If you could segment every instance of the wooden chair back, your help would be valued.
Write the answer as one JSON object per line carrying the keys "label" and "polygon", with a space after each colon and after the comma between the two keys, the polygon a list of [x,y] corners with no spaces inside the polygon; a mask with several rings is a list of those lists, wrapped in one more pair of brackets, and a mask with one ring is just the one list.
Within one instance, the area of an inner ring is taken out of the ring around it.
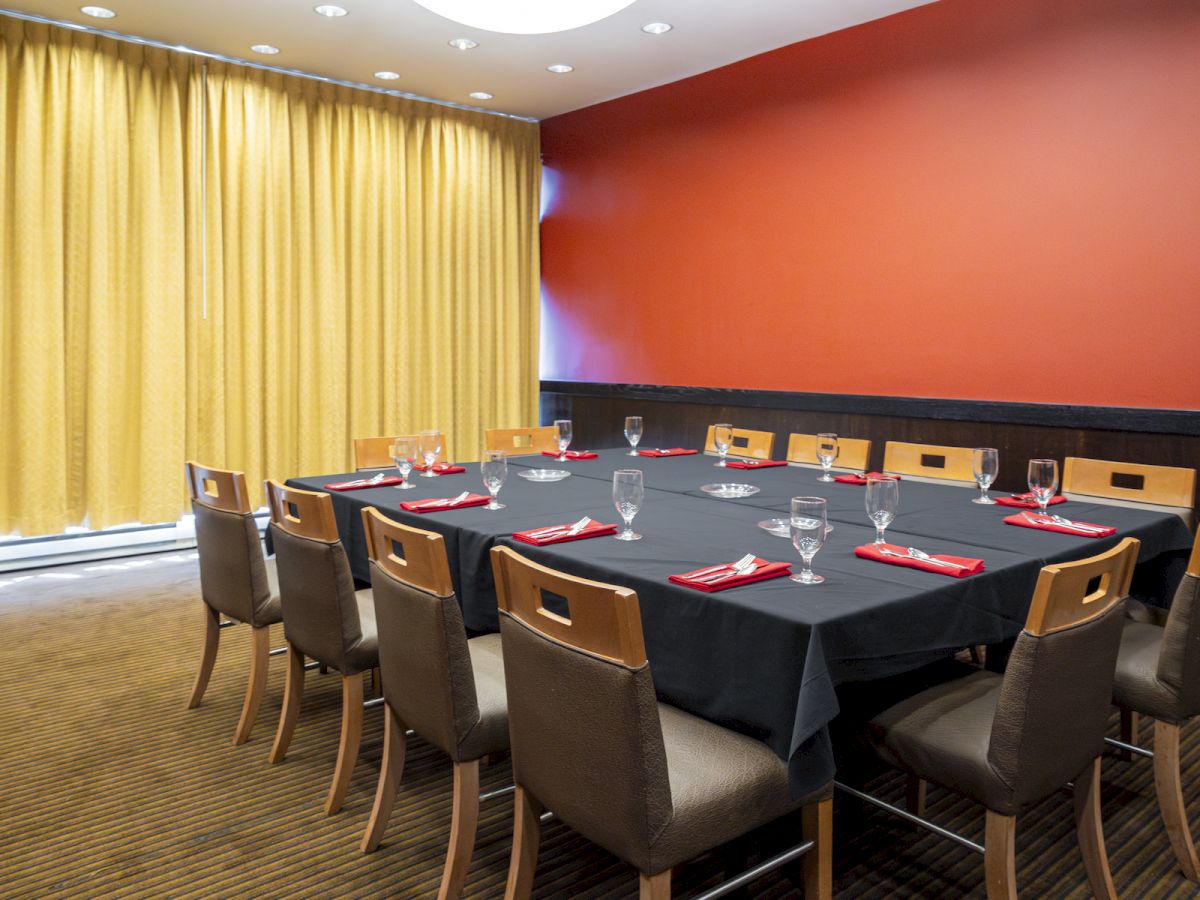
{"label": "wooden chair back", "polygon": [[[771,432],[737,428],[732,428],[733,440],[727,455],[734,457],[758,459],[771,459],[775,434]],[[710,424],[707,431],[705,453],[713,454],[717,453],[714,436],[715,426]]]}
{"label": "wooden chair back", "polygon": [[244,472],[205,467],[195,462],[185,462],[185,474],[191,500],[213,509],[244,514],[251,512]]}
{"label": "wooden chair back", "polygon": [[339,541],[339,534],[333,512],[332,500],[328,493],[309,491],[287,487],[275,480],[266,480],[265,485],[272,523],[286,532],[299,537],[331,542]]}
{"label": "wooden chair back", "polygon": [[[838,436],[839,454],[833,465],[834,469],[845,469],[863,472],[868,470],[872,442],[869,440],[849,438]],[[817,434],[790,433],[786,458],[788,462],[819,466],[819,460],[816,453],[817,445]]]}
{"label": "wooden chair back", "polygon": [[[639,667],[647,662],[637,595],[632,590],[576,577],[534,563],[507,547],[495,547],[491,550],[499,608],[540,634],[581,650],[633,667]],[[568,618],[545,608],[543,592],[562,598],[570,609]]]}
{"label": "wooden chair back", "polygon": [[378,436],[377,437],[355,438],[353,443],[355,470],[387,468],[393,465],[391,450],[395,436]]}
{"label": "wooden chair back", "polygon": [[509,456],[531,455],[549,451],[558,451],[556,426],[549,426],[506,428],[489,428],[485,430],[485,450],[503,452]]}
{"label": "wooden chair back", "polygon": [[1196,534],[1192,551],[1189,560],[1186,573],[1200,578],[1200,529],[1198,529]]}
{"label": "wooden chair back", "polygon": [[362,509],[362,520],[367,541],[369,558],[395,579],[439,597],[447,597],[454,594],[444,539],[440,534],[399,524],[385,517],[374,506]]}
{"label": "wooden chair back", "polygon": [[1119,462],[1073,457],[1067,457],[1064,462],[1062,489],[1064,493],[1191,510],[1195,501],[1196,469]]}
{"label": "wooden chair back", "polygon": [[1043,567],[1039,576],[1025,628],[1031,635],[1040,636],[1073,627],[1103,615],[1111,606],[1127,598],[1141,542],[1134,538],[1125,538],[1116,547],[1088,559]]}
{"label": "wooden chair back", "polygon": [[887,473],[929,478],[940,480],[975,483],[972,465],[973,448],[966,448],[888,441],[885,446],[883,470]]}

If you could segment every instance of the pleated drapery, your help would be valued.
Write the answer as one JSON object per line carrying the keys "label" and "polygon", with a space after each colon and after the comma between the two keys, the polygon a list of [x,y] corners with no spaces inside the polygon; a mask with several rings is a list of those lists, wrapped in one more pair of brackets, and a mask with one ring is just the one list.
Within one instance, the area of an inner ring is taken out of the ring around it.
{"label": "pleated drapery", "polygon": [[47,534],[67,526],[172,521],[186,508],[180,472],[186,457],[246,471],[256,496],[261,478],[349,468],[352,437],[440,427],[454,455],[475,455],[487,425],[535,421],[537,392],[538,132],[535,124],[424,104],[0,17],[0,300],[0,533]]}

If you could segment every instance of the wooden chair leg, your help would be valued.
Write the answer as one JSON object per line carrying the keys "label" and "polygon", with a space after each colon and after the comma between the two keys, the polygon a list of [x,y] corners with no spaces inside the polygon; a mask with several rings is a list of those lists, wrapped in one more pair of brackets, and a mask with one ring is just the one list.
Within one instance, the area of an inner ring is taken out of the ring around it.
{"label": "wooden chair leg", "polygon": [[269,755],[269,762],[273,764],[282,761],[285,757],[298,719],[304,687],[305,672],[304,663],[304,654],[288,642],[288,667],[286,679],[284,699],[274,743]]}
{"label": "wooden chair leg", "polygon": [[[1135,746],[1139,745],[1139,714],[1131,710],[1120,708],[1120,730],[1121,740],[1126,743]],[[1133,759],[1133,754],[1125,750],[1119,750],[1119,756],[1122,760],[1129,761]]]}
{"label": "wooden chair leg", "polygon": [[373,809],[360,848],[365,854],[377,849],[388,823],[402,776],[406,751],[405,727],[391,707],[384,703],[385,732],[382,764]]}
{"label": "wooden chair leg", "polygon": [[200,666],[188,701],[187,708],[192,709],[199,705],[207,687],[214,666],[219,644],[220,632],[219,613],[207,604],[202,602],[204,613],[204,640]]}
{"label": "wooden chair leg", "polygon": [[985,833],[985,869],[986,887],[988,900],[1016,900],[1017,896],[1015,868],[1015,817],[1002,815],[987,809]]}
{"label": "wooden chair leg", "polygon": [[655,875],[647,875],[639,872],[639,900],[670,900],[671,894],[671,870],[669,868]]}
{"label": "wooden chair leg", "polygon": [[342,675],[342,724],[336,765],[333,779],[325,804],[325,813],[330,816],[340,810],[347,792],[357,758],[361,738],[363,715],[363,698],[364,676],[362,672],[352,675]]}
{"label": "wooden chair leg", "polygon": [[1176,725],[1155,719],[1154,726],[1154,770],[1157,801],[1171,847],[1186,878],[1194,882],[1200,881],[1200,866],[1191,834],[1181,786],[1179,738],[1181,729]]}
{"label": "wooden chair leg", "polygon": [[925,817],[926,809],[927,782],[923,779],[913,775],[908,775],[906,783],[906,805],[909,812],[921,817]]}
{"label": "wooden chair leg", "polygon": [[270,644],[270,630],[268,625],[252,628],[252,640],[249,676],[242,710],[234,739],[234,745],[241,745],[248,740],[256,719],[265,690],[268,675]]}
{"label": "wooden chair leg", "polygon": [[1077,838],[1093,894],[1097,898],[1116,900],[1117,896],[1112,880],[1104,841],[1100,794],[1100,758],[1098,757],[1074,781],[1074,806]]}
{"label": "wooden chair leg", "polygon": [[542,804],[517,783],[514,798],[514,829],[512,849],[505,892],[505,900],[526,900],[530,897],[537,860],[540,835],[540,816],[543,810]]}
{"label": "wooden chair leg", "polygon": [[804,807],[802,811],[802,832],[804,840],[814,840],[815,846],[803,856],[801,862],[804,880],[804,893],[806,900],[832,900],[832,869],[833,799],[828,799]]}
{"label": "wooden chair leg", "polygon": [[451,833],[438,900],[455,900],[461,896],[474,848],[479,811],[479,761],[454,762],[454,788]]}

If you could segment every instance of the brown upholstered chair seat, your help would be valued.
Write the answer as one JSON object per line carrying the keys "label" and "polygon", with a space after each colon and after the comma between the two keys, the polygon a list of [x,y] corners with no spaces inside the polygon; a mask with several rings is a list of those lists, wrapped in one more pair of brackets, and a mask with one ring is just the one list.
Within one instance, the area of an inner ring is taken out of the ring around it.
{"label": "brown upholstered chair seat", "polygon": [[354,643],[345,649],[345,674],[367,671],[378,666],[378,640],[375,607],[372,590],[367,588],[355,592],[354,596],[358,614],[361,637]]}
{"label": "brown upholstered chair seat", "polygon": [[643,871],[657,874],[804,806],[832,797],[832,783],[812,794],[792,800],[786,765],[766,744],[660,702],[658,709],[665,749],[673,812],[672,818],[651,845],[644,859],[632,861]]}
{"label": "brown upholstered chair seat", "polygon": [[459,754],[463,759],[479,758],[485,755],[509,749],[507,698],[500,635],[495,633],[470,639],[467,644],[474,676],[479,716],[479,720],[459,745]]}
{"label": "brown upholstered chair seat", "polygon": [[1160,658],[1163,645],[1164,629],[1157,625],[1127,620],[1124,627],[1115,676],[1113,694],[1114,700],[1119,706],[1166,721],[1178,724],[1189,718],[1190,713],[1184,709],[1183,699],[1158,677]]}

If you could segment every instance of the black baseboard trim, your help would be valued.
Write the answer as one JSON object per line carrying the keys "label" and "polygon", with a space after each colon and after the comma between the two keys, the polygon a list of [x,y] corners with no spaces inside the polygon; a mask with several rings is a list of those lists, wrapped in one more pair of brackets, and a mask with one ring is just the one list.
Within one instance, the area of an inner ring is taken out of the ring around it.
{"label": "black baseboard trim", "polygon": [[901,397],[654,385],[543,380],[540,384],[542,393],[594,397],[832,413],[887,416],[1022,425],[1196,436],[1200,436],[1200,410],[1186,410],[986,401],[937,398]]}

